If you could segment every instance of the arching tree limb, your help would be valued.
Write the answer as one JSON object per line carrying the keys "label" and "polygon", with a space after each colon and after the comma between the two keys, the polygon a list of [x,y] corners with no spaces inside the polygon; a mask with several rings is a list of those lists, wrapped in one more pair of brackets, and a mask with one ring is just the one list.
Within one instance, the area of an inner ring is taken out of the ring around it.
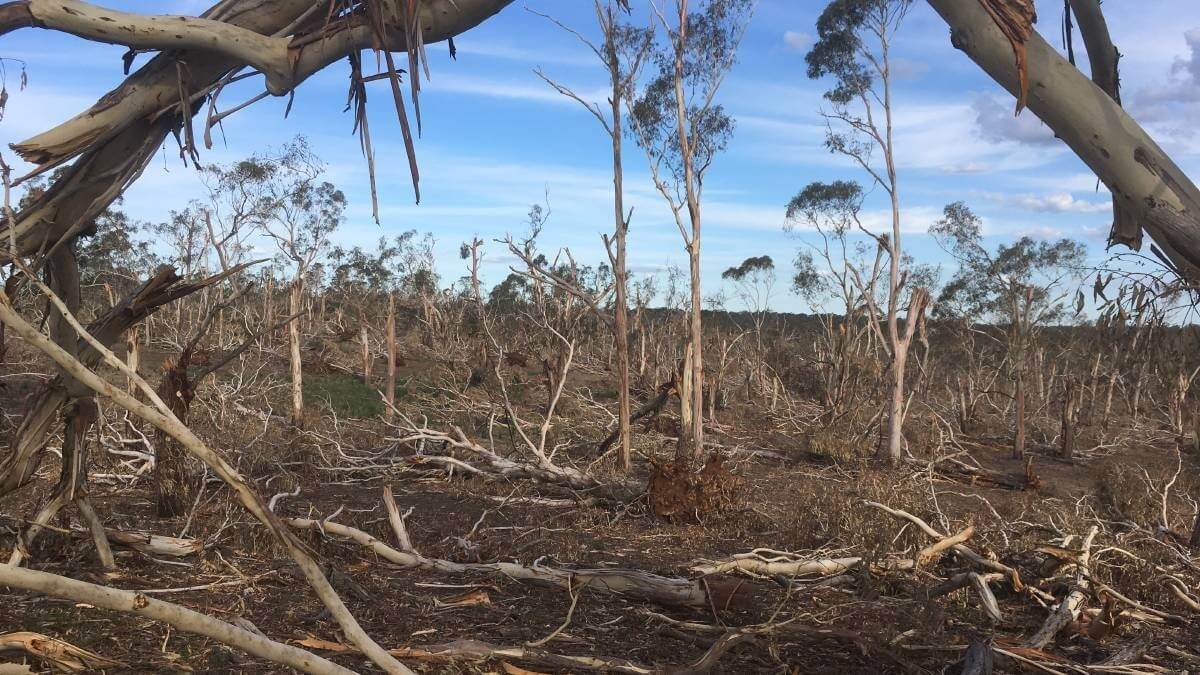
{"label": "arching tree limb", "polygon": [[[1200,190],[1157,144],[1108,94],[1078,71],[1035,31],[1025,44],[1029,89],[1028,107],[1096,173],[1122,205],[1133,214],[1181,276],[1193,281],[1200,280]],[[1012,58],[1011,44],[980,3],[955,0],[928,0],[930,5],[951,26],[951,41],[1014,96],[1019,90],[1018,72]]]}
{"label": "arching tree limb", "polygon": [[[19,251],[29,256],[75,234],[89,223],[136,179],[172,130],[190,122],[190,114],[200,107],[194,104],[230,73],[248,64],[219,51],[185,50],[159,54],[86,111],[48,131],[12,146],[21,157],[45,171],[78,157],[77,161],[36,203],[21,211],[13,224]],[[318,21],[319,34],[289,38],[275,34],[290,28],[312,8],[312,0],[223,0],[203,17],[266,36],[274,54],[282,44],[289,64],[287,78],[279,74],[271,90],[284,94],[312,75],[355,50],[377,46],[371,31],[356,15],[328,26]],[[421,0],[419,18],[424,42],[436,42],[466,31],[506,7],[513,0]],[[407,34],[391,25],[378,47],[395,50],[407,49]],[[186,63],[186,81],[181,82],[178,63]],[[180,106],[180,90],[189,97],[188,106]],[[7,227],[0,229],[0,239],[8,240]],[[0,252],[0,265],[7,261],[7,254]]]}

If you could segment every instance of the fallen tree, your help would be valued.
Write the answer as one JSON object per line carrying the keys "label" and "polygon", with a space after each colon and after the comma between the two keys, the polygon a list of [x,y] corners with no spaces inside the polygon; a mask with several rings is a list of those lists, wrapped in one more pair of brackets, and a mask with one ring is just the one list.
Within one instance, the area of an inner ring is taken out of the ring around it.
{"label": "fallen tree", "polygon": [[318,531],[351,540],[367,548],[387,561],[405,568],[425,570],[457,575],[475,573],[502,576],[520,581],[548,584],[575,594],[585,589],[647,601],[662,605],[701,608],[725,608],[746,599],[746,582],[718,577],[691,579],[662,576],[638,570],[614,569],[569,569],[536,564],[528,565],[506,562],[484,563],[461,563],[423,556],[412,546],[403,517],[399,512],[389,487],[384,486],[383,499],[399,548],[395,548],[361,530],[331,521],[306,518],[289,518],[284,521],[293,528]]}

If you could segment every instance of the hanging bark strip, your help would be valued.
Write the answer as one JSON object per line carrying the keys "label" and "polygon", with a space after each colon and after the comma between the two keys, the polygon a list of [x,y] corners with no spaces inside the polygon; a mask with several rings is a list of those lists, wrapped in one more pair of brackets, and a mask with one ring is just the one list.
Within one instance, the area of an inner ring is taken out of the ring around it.
{"label": "hanging bark strip", "polygon": [[995,22],[1012,44],[1019,81],[1019,93],[1014,114],[1019,114],[1026,105],[1029,87],[1025,44],[1033,32],[1037,17],[1033,0],[979,0]]}

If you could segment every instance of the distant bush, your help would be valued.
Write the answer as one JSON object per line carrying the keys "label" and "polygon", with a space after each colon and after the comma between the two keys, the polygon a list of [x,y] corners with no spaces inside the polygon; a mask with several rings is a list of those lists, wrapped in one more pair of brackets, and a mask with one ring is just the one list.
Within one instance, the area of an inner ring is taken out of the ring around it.
{"label": "distant bush", "polygon": [[384,405],[377,390],[367,386],[358,378],[345,375],[308,375],[304,378],[303,385],[305,398],[314,402],[319,401],[328,404],[337,415],[352,418],[368,418],[383,415]]}

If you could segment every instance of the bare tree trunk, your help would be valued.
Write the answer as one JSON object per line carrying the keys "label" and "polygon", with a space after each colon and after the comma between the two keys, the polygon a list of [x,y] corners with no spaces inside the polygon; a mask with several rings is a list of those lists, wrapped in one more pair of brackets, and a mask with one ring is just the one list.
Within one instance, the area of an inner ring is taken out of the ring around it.
{"label": "bare tree trunk", "polygon": [[700,225],[698,202],[693,217],[693,233],[689,252],[691,275],[691,308],[689,349],[691,372],[691,428],[689,436],[690,449],[689,455],[695,461],[702,455],[704,448],[704,403],[703,396],[704,382],[703,359],[703,342],[700,253]]}
{"label": "bare tree trunk", "polygon": [[[291,385],[292,401],[292,424],[298,428],[304,428],[304,406],[301,351],[300,318],[288,323]],[[294,316],[302,313],[303,274],[299,272],[291,284],[289,296],[289,315]]]}
{"label": "bare tree trunk", "polygon": [[888,428],[887,461],[892,464],[898,464],[902,456],[903,438],[903,426],[905,395],[905,385],[904,381],[907,358],[907,349],[897,349],[893,357],[892,369],[893,373],[893,379],[889,409]]}
{"label": "bare tree trunk", "polygon": [[[630,417],[631,413],[630,384],[629,329],[627,299],[626,245],[628,224],[624,213],[623,198],[622,132],[622,105],[623,85],[616,48],[616,35],[606,38],[611,82],[614,89],[610,98],[612,114],[612,134],[615,235],[614,277],[615,293],[615,303],[613,329],[617,354],[618,395],[619,403],[618,418],[620,447],[619,452],[620,469],[626,473],[632,468]],[[615,18],[611,4],[608,18],[611,31],[615,27]]]}
{"label": "bare tree trunk", "polygon": [[911,310],[917,305],[915,293],[906,323],[907,338],[902,338],[898,324],[898,316],[901,288],[901,268],[902,260],[900,203],[898,193],[898,181],[894,157],[893,125],[890,78],[887,74],[890,46],[886,30],[881,30],[879,36],[885,73],[882,78],[883,94],[882,104],[885,121],[885,139],[882,147],[888,182],[887,187],[890,199],[892,232],[887,240],[889,259],[889,274],[887,324],[892,354],[892,390],[888,421],[888,439],[886,461],[894,466],[901,461],[903,441],[903,423],[905,407],[905,373],[909,348],[915,322],[919,321],[919,315]]}
{"label": "bare tree trunk", "polygon": [[365,318],[360,316],[360,320],[361,326],[360,331],[362,370],[362,376],[363,382],[367,387],[371,387],[371,376],[372,362],[370,350],[368,329]]}
{"label": "bare tree trunk", "polygon": [[1015,380],[1014,398],[1015,402],[1015,431],[1011,456],[1015,459],[1023,459],[1026,441],[1026,394],[1025,390],[1023,369],[1019,364]]}
{"label": "bare tree trunk", "polygon": [[387,344],[387,360],[386,389],[385,395],[388,405],[385,411],[385,419],[391,420],[393,416],[393,408],[395,404],[396,367],[397,362],[396,327],[395,298],[394,293],[389,293],[386,334]]}

